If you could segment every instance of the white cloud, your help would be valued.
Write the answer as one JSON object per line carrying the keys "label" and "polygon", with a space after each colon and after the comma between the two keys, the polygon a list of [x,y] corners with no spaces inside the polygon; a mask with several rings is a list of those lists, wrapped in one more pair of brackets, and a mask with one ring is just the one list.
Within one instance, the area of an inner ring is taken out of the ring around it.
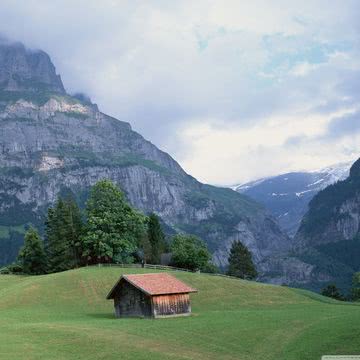
{"label": "white cloud", "polygon": [[318,64],[311,64],[308,62],[303,62],[295,65],[293,69],[291,70],[291,74],[297,77],[302,77],[307,75],[312,71],[316,70],[320,65]]}
{"label": "white cloud", "polygon": [[[129,122],[140,132],[160,147],[171,153],[192,174],[207,182],[229,183],[301,167],[324,165],[339,160],[356,150],[355,133],[348,141],[352,148],[346,147],[342,140],[333,138],[330,150],[324,140],[316,140],[324,131],[332,115],[339,111],[347,111],[355,106],[359,100],[356,79],[360,79],[359,49],[359,4],[356,0],[329,1],[249,0],[148,1],[42,0],[2,0],[0,17],[0,32],[33,47],[42,48],[52,56],[68,90],[87,92],[103,111]],[[292,147],[287,140],[306,137],[307,147]],[[212,159],[216,159],[218,167],[212,166]],[[331,157],[324,153],[331,150]]]}
{"label": "white cloud", "polygon": [[[295,114],[291,116],[283,116],[265,119],[251,127],[241,128],[234,126],[230,129],[211,126],[212,121],[198,122],[195,118],[182,134],[182,142],[186,144],[192,144],[184,157],[183,162],[185,169],[193,174],[197,174],[201,180],[219,184],[232,184],[267,175],[273,175],[283,172],[301,169],[311,169],[320,167],[325,163],[334,163],[333,153],[322,139],[332,118],[346,115],[346,111],[337,111],[330,116],[319,114],[305,116],[301,114]],[[287,142],[295,134],[305,141],[296,141],[293,145]],[[339,160],[353,158],[353,154],[342,154]],[[342,143],[337,151],[342,149]]]}

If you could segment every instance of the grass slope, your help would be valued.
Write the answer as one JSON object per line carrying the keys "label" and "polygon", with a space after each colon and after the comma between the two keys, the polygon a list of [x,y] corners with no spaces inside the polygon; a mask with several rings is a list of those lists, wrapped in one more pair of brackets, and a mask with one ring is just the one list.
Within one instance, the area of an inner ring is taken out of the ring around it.
{"label": "grass slope", "polygon": [[198,289],[200,293],[192,295],[193,317],[155,320],[143,319],[115,319],[113,315],[113,303],[104,298],[121,273],[143,272],[141,269],[99,268],[92,267],[44,276],[30,277],[0,275],[0,359],[52,360],[93,359],[238,359],[260,360],[273,359],[320,359],[321,354],[360,354],[360,306],[344,304],[304,291],[200,274],[184,273],[171,273]]}

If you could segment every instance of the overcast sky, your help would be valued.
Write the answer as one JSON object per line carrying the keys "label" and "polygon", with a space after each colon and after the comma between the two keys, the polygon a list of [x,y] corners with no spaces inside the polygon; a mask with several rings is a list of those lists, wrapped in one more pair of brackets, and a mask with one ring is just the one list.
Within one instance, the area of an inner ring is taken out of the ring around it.
{"label": "overcast sky", "polygon": [[259,0],[186,1],[166,0],[143,1],[79,0],[0,0],[0,34],[12,39],[21,41],[29,47],[43,49],[51,56],[68,92],[86,92],[102,111],[130,123],[134,129],[162,149],[170,153],[188,172],[202,181],[215,184],[233,184],[261,177],[299,169],[312,169],[357,158],[360,152],[360,0],[323,1]]}

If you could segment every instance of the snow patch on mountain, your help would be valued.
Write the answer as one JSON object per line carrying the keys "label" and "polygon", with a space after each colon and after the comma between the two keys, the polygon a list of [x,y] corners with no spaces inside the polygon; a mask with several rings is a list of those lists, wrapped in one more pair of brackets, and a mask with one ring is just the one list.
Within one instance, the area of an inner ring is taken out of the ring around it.
{"label": "snow patch on mountain", "polygon": [[243,193],[259,202],[269,209],[278,220],[283,230],[287,232],[289,236],[294,236],[308,207],[310,200],[321,190],[330,185],[347,178],[353,161],[338,164],[310,171],[305,171],[293,172],[276,176],[268,177],[263,178],[242,184],[232,186],[233,190]]}

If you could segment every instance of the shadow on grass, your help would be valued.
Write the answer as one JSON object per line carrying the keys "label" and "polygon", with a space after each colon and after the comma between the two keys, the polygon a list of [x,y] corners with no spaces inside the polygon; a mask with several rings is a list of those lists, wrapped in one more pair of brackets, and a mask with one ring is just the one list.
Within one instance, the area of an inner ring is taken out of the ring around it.
{"label": "shadow on grass", "polygon": [[111,313],[88,313],[90,314],[85,314],[89,317],[96,319],[112,319],[112,320],[116,319],[115,315]]}
{"label": "shadow on grass", "polygon": [[[132,316],[120,318],[118,318],[112,313],[89,313],[85,315],[94,319],[102,319],[121,320],[125,320],[129,321],[134,320],[155,320],[152,318],[148,318],[140,316]],[[157,321],[158,321],[163,319],[157,319]]]}

